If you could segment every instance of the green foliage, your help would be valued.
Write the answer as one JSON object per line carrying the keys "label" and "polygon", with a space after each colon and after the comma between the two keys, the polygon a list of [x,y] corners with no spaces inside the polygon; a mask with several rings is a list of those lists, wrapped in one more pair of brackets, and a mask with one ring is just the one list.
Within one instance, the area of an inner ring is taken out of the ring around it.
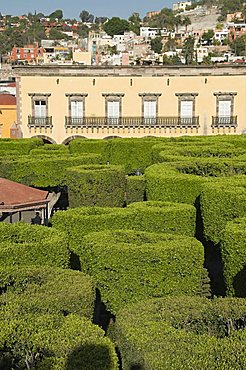
{"label": "green foliage", "polygon": [[162,42],[162,38],[163,37],[159,36],[152,39],[151,40],[151,51],[152,49],[155,53],[160,54],[162,51],[163,46]]}
{"label": "green foliage", "polygon": [[43,147],[32,149],[29,154],[32,156],[34,155],[37,156],[43,156],[47,155],[49,156],[53,155],[62,156],[70,154],[68,146],[55,144],[51,145],[49,144],[45,144]]}
{"label": "green foliage", "polygon": [[188,65],[193,63],[194,59],[194,45],[195,41],[193,37],[191,36],[189,36],[189,37],[185,39],[184,44],[182,49],[182,53],[185,59],[185,64],[187,64]]}
{"label": "green foliage", "polygon": [[125,189],[126,185],[126,180],[124,168],[120,166],[110,166],[94,165],[92,166],[83,166],[70,168],[66,170],[66,183],[68,187],[69,205],[71,208],[77,207],[94,205],[104,207],[119,207],[123,206]]}
{"label": "green foliage", "polygon": [[63,11],[59,9],[56,10],[49,15],[49,18],[54,19],[56,19],[61,20],[63,17]]}
{"label": "green foliage", "polygon": [[160,234],[132,231],[107,231],[89,234],[84,237],[77,249],[77,252],[80,257],[82,271],[83,271],[94,277],[97,282],[101,295],[103,301],[111,312],[115,314],[124,305],[131,302],[136,302],[149,297],[160,297],[168,295],[196,295],[200,291],[204,257],[203,247],[196,239],[172,234]]}
{"label": "green foliage", "polygon": [[68,241],[64,232],[40,226],[30,225],[22,223],[14,224],[10,225],[1,221],[0,226],[0,266],[11,266],[15,265],[19,266],[24,265],[50,266],[68,268],[70,264],[70,253],[68,247]]}
{"label": "green foliage", "polygon": [[0,139],[0,148],[1,156],[5,151],[5,155],[11,154],[13,152],[14,154],[19,156],[27,154],[33,149],[43,147],[43,142],[42,140],[37,138],[33,139],[11,139],[5,138],[7,139]]}
{"label": "green foliage", "polygon": [[145,200],[146,184],[145,176],[127,176],[126,191],[126,203],[129,204],[135,202],[141,202]]}
{"label": "green foliage", "polygon": [[[28,157],[23,156],[18,158],[3,158],[0,162],[0,176],[7,178],[13,181],[20,182],[24,184],[39,187],[46,187],[51,186],[66,185],[66,169],[70,167],[88,164],[95,164],[100,162],[101,158],[95,154],[82,155],[77,157],[69,156],[65,153],[59,157],[58,156],[46,157],[42,156]],[[49,153],[47,150],[47,156]]]}
{"label": "green foliage", "polygon": [[181,370],[189,370],[193,369],[206,370],[214,369],[219,370],[239,370],[245,368],[246,364],[245,354],[246,324],[246,318],[245,299],[216,299],[212,301],[196,297],[167,297],[160,299],[154,299],[127,306],[118,313],[116,323],[111,330],[111,336],[115,341],[120,350],[124,369],[140,368],[144,370]]}
{"label": "green foliage", "polygon": [[239,177],[238,182],[243,185],[242,181],[244,181],[244,187],[240,187],[238,183],[236,183],[234,179],[230,180],[219,181],[218,183],[204,185],[201,195],[201,209],[205,238],[212,241],[216,244],[221,242],[227,221],[230,221],[238,217],[244,217],[246,214],[246,183],[244,177]]}
{"label": "green foliage", "polygon": [[84,10],[81,11],[79,16],[82,22],[89,23],[93,23],[94,19],[94,15],[90,14],[88,11]]}
{"label": "green foliage", "polygon": [[69,315],[66,317],[59,315],[26,315],[22,317],[14,318],[10,317],[6,314],[1,316],[0,321],[0,365],[2,369],[10,370],[14,367],[23,369],[28,368],[34,368],[38,370],[76,370],[80,369],[91,370],[118,370],[117,357],[113,345],[109,339],[104,336],[104,331],[97,326],[92,324],[88,319],[74,315]]}
{"label": "green foliage", "polygon": [[196,210],[192,205],[185,204],[158,202],[141,202],[132,204],[126,208],[112,208],[86,207],[74,209],[70,209],[65,212],[56,212],[52,219],[52,225],[62,231],[65,230],[69,237],[70,247],[76,252],[78,247],[83,239],[83,236],[89,233],[98,231],[123,229],[162,233],[175,233],[190,236],[194,236],[195,232],[195,224]]}
{"label": "green foliage", "polygon": [[128,21],[124,19],[120,19],[119,17],[113,17],[105,23],[103,24],[103,28],[106,33],[111,36],[117,35],[124,34],[125,31],[129,31],[130,27],[130,25]]}
{"label": "green foliage", "polygon": [[242,297],[246,298],[246,217],[241,219],[236,219],[230,222],[227,222],[223,236],[221,246],[221,253],[223,264],[225,281],[226,285],[227,295],[232,296]]}
{"label": "green foliage", "polygon": [[66,270],[56,268],[46,267],[27,266],[25,267],[8,267],[0,268],[0,291],[5,293],[0,295],[0,306],[3,305],[11,311],[13,316],[18,315],[23,315],[27,313],[36,314],[47,313],[68,315],[72,313],[92,319],[94,310],[95,292],[94,283],[91,278],[78,271]]}

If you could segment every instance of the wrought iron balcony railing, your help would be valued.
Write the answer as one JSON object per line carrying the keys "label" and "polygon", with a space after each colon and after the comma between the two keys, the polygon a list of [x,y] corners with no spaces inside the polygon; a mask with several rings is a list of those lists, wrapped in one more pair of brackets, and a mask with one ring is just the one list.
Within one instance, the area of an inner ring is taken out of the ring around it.
{"label": "wrought iron balcony railing", "polygon": [[103,117],[87,117],[81,118],[65,117],[65,127],[68,128],[121,128],[137,128],[141,127],[146,128],[150,127],[165,128],[173,128],[182,127],[186,128],[188,127],[195,128],[199,128],[199,117],[182,118],[180,117],[160,117],[154,118],[132,117],[111,118]]}
{"label": "wrought iron balcony railing", "polygon": [[28,119],[28,127],[39,128],[52,128],[52,117],[39,117],[29,116]]}
{"label": "wrought iron balcony railing", "polygon": [[231,117],[225,116],[213,116],[212,119],[212,127],[236,127],[237,125],[237,116],[229,116]]}

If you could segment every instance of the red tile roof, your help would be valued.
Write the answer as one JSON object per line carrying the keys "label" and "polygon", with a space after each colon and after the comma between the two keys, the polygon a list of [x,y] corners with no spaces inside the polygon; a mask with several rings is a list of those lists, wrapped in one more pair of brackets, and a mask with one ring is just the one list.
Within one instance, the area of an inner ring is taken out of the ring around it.
{"label": "red tile roof", "polygon": [[32,188],[25,185],[8,180],[4,178],[0,178],[0,207],[2,205],[7,206],[11,206],[19,204],[33,203],[45,200],[50,192],[44,191],[37,189]]}
{"label": "red tile roof", "polygon": [[12,95],[8,94],[0,94],[0,105],[16,105],[16,97]]}

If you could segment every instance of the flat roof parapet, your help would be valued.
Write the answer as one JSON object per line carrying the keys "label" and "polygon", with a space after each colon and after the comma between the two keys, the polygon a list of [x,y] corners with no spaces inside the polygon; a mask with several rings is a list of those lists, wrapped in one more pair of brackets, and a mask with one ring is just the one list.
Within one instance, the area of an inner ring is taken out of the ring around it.
{"label": "flat roof parapet", "polygon": [[22,66],[17,66],[13,67],[16,76],[57,76],[98,77],[104,77],[108,76],[113,77],[139,77],[182,76],[201,76],[208,75],[212,76],[235,75],[246,75],[246,65],[226,65],[206,66],[202,65],[194,66],[187,65],[179,66],[107,66],[86,66],[74,65],[68,66],[55,65]]}

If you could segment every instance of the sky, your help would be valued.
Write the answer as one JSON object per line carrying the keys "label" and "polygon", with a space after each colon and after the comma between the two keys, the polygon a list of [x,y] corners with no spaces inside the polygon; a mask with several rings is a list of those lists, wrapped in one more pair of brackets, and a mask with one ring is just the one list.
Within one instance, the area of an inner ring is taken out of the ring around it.
{"label": "sky", "polygon": [[145,16],[146,11],[159,10],[165,7],[171,7],[175,0],[98,0],[0,0],[0,12],[3,14],[7,14],[16,15],[25,14],[29,12],[41,12],[47,15],[57,9],[62,9],[65,18],[74,18],[78,19],[81,10],[87,10],[96,16],[106,16],[110,18],[114,16],[118,16],[122,18],[127,18],[134,12],[139,12],[141,16]]}

